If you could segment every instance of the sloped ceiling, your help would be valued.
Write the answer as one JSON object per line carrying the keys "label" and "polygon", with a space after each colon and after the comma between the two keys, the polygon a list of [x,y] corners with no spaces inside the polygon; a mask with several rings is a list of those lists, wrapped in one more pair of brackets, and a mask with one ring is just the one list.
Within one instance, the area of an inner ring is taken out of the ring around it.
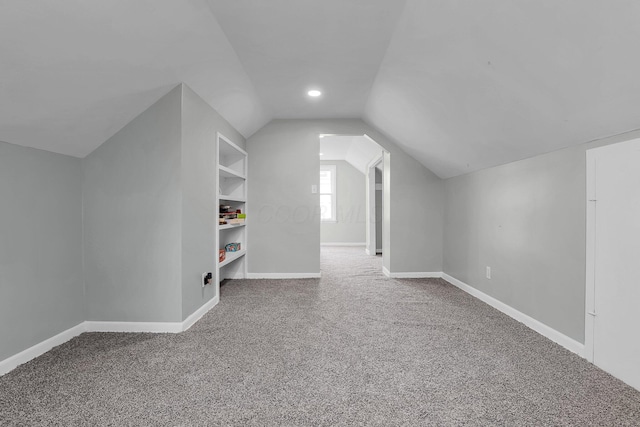
{"label": "sloped ceiling", "polygon": [[353,136],[331,135],[321,136],[320,143],[320,151],[321,153],[320,160],[345,160],[361,173],[366,174],[367,168],[372,161],[378,157],[380,157],[383,150],[381,146],[374,142],[366,136]]}
{"label": "sloped ceiling", "polygon": [[[233,0],[208,0],[209,5],[252,80],[261,99],[276,118],[334,118],[338,117],[361,118],[371,88],[404,5],[404,0]],[[304,95],[309,88],[322,89],[322,99],[309,99]]]}
{"label": "sloped ceiling", "polygon": [[444,178],[496,165],[639,128],[640,124],[640,55],[635,54],[640,43],[640,1],[552,0],[524,1],[497,0],[468,1],[428,0],[409,0],[406,5],[374,84],[364,114],[365,120],[394,137],[406,151],[438,175]]}
{"label": "sloped ceiling", "polygon": [[[445,178],[640,128],[640,56],[636,54],[640,31],[640,2],[633,0],[541,0],[528,2],[507,0],[233,0],[111,0],[103,2],[63,1],[59,2],[7,0],[0,3],[0,140],[83,157],[179,82],[187,83],[247,137],[273,118],[333,118],[360,117],[389,136],[425,166]],[[321,99],[309,100],[303,93],[313,86],[325,91]]]}
{"label": "sloped ceiling", "polygon": [[270,120],[234,50],[206,4],[198,0],[173,0],[43,1],[4,0],[0,5],[0,141],[28,146],[80,157],[84,157],[180,82],[187,83],[243,134],[249,135]]}

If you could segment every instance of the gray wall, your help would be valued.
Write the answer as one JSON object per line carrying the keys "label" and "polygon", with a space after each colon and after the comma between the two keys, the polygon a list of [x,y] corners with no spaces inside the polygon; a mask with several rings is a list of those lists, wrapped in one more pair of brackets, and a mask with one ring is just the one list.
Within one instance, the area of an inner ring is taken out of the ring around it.
{"label": "gray wall", "polygon": [[247,211],[248,227],[247,260],[249,273],[318,273],[320,269],[319,260],[320,235],[319,202],[317,194],[311,194],[311,184],[319,185],[319,146],[318,129],[304,121],[275,120],[268,124],[247,140],[248,164],[248,198]]}
{"label": "gray wall", "polygon": [[182,321],[181,290],[181,217],[182,213],[181,176],[181,88],[179,85],[137,117],[83,160],[84,249],[87,320],[116,321]]}
{"label": "gray wall", "polygon": [[87,320],[122,321],[182,321],[213,297],[214,287],[200,288],[201,272],[214,271],[216,253],[214,241],[215,211],[215,138],[218,130],[244,148],[245,139],[214,110],[185,85],[179,85],[117,133],[84,159],[80,159],[0,142],[0,199],[4,200],[0,215],[0,361]]}
{"label": "gray wall", "polygon": [[[384,203],[389,212],[386,218],[389,222],[383,227],[383,233],[389,233],[390,250],[382,249],[386,254],[384,264],[392,272],[442,272],[442,241],[443,185],[441,180],[408,155],[389,139],[359,119],[339,120],[274,120],[247,140],[247,150],[249,154],[249,195],[248,214],[253,218],[249,230],[249,273],[318,273],[320,236],[319,201],[317,195],[311,193],[311,185],[319,183],[319,134],[368,135],[391,154],[386,159],[385,182],[390,203]],[[408,211],[412,220],[407,220]]]}
{"label": "gray wall", "polygon": [[[634,132],[453,178],[445,180],[444,272],[468,284],[580,342],[584,342],[586,212],[586,159],[585,150],[595,147],[638,137],[640,132]],[[485,279],[485,266],[492,267],[492,279]]]}
{"label": "gray wall", "polygon": [[220,132],[239,146],[244,147],[245,139],[210,106],[187,86],[183,84],[182,113],[182,266],[182,319],[187,317],[216,295],[214,286],[200,287],[201,274],[208,271],[215,272],[217,249],[215,245],[216,208],[215,198],[217,185],[215,173],[216,155],[216,132]]}
{"label": "gray wall", "polygon": [[346,161],[340,160],[333,161],[320,161],[321,165],[336,165],[336,208],[337,222],[321,222],[321,243],[347,243],[364,244],[366,240],[366,176]]}
{"label": "gray wall", "polygon": [[0,361],[5,359],[84,321],[84,310],[82,273],[81,208],[81,170],[80,159],[0,142],[0,291]]}

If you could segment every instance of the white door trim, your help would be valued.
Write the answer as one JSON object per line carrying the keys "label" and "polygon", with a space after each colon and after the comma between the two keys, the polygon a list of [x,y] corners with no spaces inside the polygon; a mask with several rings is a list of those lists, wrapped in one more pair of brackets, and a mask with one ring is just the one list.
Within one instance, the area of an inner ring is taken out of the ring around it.
{"label": "white door trim", "polygon": [[366,199],[367,204],[366,217],[367,228],[366,237],[366,247],[365,252],[369,255],[376,256],[376,242],[377,238],[376,233],[376,202],[375,204],[376,196],[376,190],[375,175],[376,165],[383,160],[383,153],[381,152],[379,156],[372,160],[367,167],[367,195]]}
{"label": "white door trim", "polygon": [[595,307],[595,243],[596,189],[596,153],[592,150],[587,150],[586,155],[586,259],[586,275],[585,310],[585,339],[584,356],[588,361],[593,363],[594,359],[594,341]]}

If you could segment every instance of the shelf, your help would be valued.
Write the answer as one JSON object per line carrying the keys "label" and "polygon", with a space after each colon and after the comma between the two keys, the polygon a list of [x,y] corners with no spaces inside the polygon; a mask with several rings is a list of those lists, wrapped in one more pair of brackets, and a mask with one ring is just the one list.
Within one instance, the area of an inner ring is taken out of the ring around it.
{"label": "shelf", "polygon": [[220,177],[227,178],[235,178],[245,180],[246,178],[244,175],[229,168],[222,165],[219,165],[219,171]]}
{"label": "shelf", "polygon": [[220,201],[227,201],[232,202],[245,203],[246,201],[246,199],[241,197],[236,197],[228,195],[220,195],[218,196]]}
{"label": "shelf", "polygon": [[[215,164],[217,173],[217,189],[216,193],[219,206],[229,205],[229,214],[239,211],[245,212],[247,205],[247,172],[248,164],[246,151],[233,143],[218,132],[216,141],[217,147],[217,163]],[[221,280],[234,278],[238,279],[247,277],[246,249],[247,235],[246,222],[241,224],[217,224],[216,231],[216,246],[222,248],[231,243],[239,243],[245,249],[234,252],[226,252],[224,261],[216,263],[217,268],[216,279],[219,284]]]}
{"label": "shelf", "polygon": [[228,157],[241,158],[247,156],[247,152],[238,146],[222,135],[218,134],[220,144],[219,149],[221,157]]}
{"label": "shelf", "polygon": [[243,249],[243,250],[235,252],[226,252],[226,256],[225,260],[220,263],[219,262],[219,267],[223,267],[227,265],[240,258],[246,254],[246,249]]}
{"label": "shelf", "polygon": [[229,229],[242,227],[246,226],[246,222],[242,224],[227,224],[219,225],[219,230],[224,230]]}

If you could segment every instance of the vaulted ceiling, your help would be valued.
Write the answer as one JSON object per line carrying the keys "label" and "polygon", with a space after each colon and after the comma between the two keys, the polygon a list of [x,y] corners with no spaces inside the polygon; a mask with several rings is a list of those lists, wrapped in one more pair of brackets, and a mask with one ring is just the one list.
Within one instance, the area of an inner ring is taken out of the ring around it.
{"label": "vaulted ceiling", "polygon": [[[6,0],[0,3],[0,140],[80,157],[84,157],[175,85],[185,81],[247,138],[273,118],[361,118],[396,141],[403,149],[441,177],[446,178],[619,133],[640,128],[640,56],[636,55],[640,41],[640,2],[633,0],[549,0],[527,1],[499,0],[111,0],[102,2]],[[324,96],[311,100],[304,95],[309,88],[321,88]]]}
{"label": "vaulted ceiling", "polygon": [[343,160],[347,162],[360,172],[366,174],[369,166],[375,160],[382,157],[383,148],[368,137],[364,136],[326,135],[320,135],[320,160],[325,160],[329,161],[338,160]]}

